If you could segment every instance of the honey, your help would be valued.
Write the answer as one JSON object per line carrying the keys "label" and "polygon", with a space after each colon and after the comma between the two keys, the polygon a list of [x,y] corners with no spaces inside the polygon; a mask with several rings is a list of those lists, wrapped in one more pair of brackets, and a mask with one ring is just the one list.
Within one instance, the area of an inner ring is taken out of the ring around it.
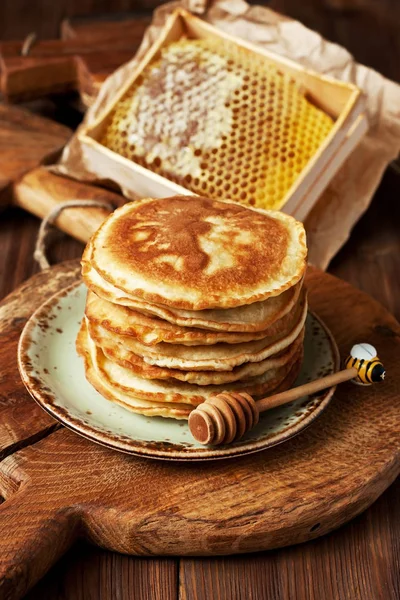
{"label": "honey", "polygon": [[280,209],[293,183],[327,137],[334,124],[332,118],[308,101],[302,88],[288,75],[280,72],[262,57],[227,40],[217,39],[195,40],[183,39],[163,47],[160,56],[149,64],[110,113],[101,143],[115,152],[141,165],[198,194],[218,199],[230,199],[256,207]]}

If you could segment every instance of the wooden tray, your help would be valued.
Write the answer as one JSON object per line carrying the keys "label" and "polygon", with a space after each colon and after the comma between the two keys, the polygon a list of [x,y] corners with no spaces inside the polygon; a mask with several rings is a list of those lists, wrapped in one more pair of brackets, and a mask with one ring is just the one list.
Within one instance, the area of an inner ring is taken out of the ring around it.
{"label": "wooden tray", "polygon": [[193,194],[189,190],[116,153],[102,145],[99,141],[108,123],[109,114],[119,100],[141,74],[146,66],[157,56],[164,45],[180,39],[184,36],[194,39],[212,39],[218,38],[232,42],[257,55],[262,56],[266,64],[272,64],[282,72],[288,74],[299,83],[321,108],[335,119],[335,123],[331,131],[313,157],[299,175],[283,199],[281,209],[303,221],[323,191],[345,160],[349,156],[369,128],[365,111],[365,102],[361,90],[352,84],[343,82],[314,72],[291,60],[223,32],[180,8],[175,10],[168,19],[160,35],[123,85],[92,125],[83,127],[79,134],[85,162],[94,173],[101,173],[101,177],[115,181],[123,189],[128,190],[136,197],[162,197],[176,195]]}
{"label": "wooden tray", "polygon": [[0,457],[6,457],[0,465],[0,492],[6,500],[0,507],[0,598],[18,598],[42,576],[79,536],[111,550],[138,555],[213,555],[257,551],[306,541],[331,531],[367,508],[392,482],[400,470],[400,414],[399,391],[400,325],[382,306],[363,293],[343,282],[311,267],[307,276],[311,308],[321,316],[333,332],[342,355],[346,356],[353,342],[366,340],[376,346],[387,369],[388,379],[381,387],[361,388],[350,383],[341,385],[325,413],[305,432],[282,445],[264,452],[239,459],[203,464],[168,463],[127,456],[96,445],[58,426],[30,398],[19,378],[16,356],[19,335],[28,317],[50,294],[73,282],[79,275],[78,263],[74,261],[57,266],[34,277],[4,300],[0,308],[0,348],[2,417],[0,421]]}

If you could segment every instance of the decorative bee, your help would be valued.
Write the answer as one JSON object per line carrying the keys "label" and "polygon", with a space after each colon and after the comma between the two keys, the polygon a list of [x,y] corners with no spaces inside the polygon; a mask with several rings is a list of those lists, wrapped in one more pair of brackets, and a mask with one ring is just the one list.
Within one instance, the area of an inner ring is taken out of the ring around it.
{"label": "decorative bee", "polygon": [[361,343],[353,346],[351,350],[350,355],[345,361],[345,365],[347,369],[353,368],[357,369],[358,373],[357,377],[352,380],[355,383],[362,385],[371,385],[372,383],[384,381],[385,375],[385,369],[377,354],[376,349],[371,345],[367,343]]}

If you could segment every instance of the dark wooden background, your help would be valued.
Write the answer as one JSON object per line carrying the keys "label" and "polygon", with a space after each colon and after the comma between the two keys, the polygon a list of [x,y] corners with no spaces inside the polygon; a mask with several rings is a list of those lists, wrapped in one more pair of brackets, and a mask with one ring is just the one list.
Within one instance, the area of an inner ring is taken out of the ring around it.
{"label": "dark wooden background", "polygon": [[[211,559],[161,559],[132,558],[111,553],[81,543],[76,545],[26,597],[30,600],[168,600],[172,599],[189,600],[264,600],[398,600],[400,596],[400,485],[398,480],[368,511],[336,532],[304,545],[254,555]],[[348,48],[358,60],[374,67],[392,79],[400,82],[400,0],[272,0],[268,6],[295,18]],[[370,208],[354,229],[351,238],[332,263],[329,270],[374,296],[400,318],[400,174],[391,167],[386,173]],[[125,0],[35,0],[0,0],[0,39],[21,38],[34,29],[43,37],[56,36],[61,18],[69,15],[132,11],[143,17],[158,2],[134,2]],[[32,258],[39,222],[33,217],[15,208],[8,209],[0,215],[0,299],[38,270]],[[37,110],[71,126],[76,125],[80,117],[73,108],[53,99],[32,106]],[[83,245],[60,235],[50,252],[53,262],[80,256]]]}
{"label": "dark wooden background", "polygon": [[[305,25],[322,33],[327,39],[338,42],[350,50],[358,60],[381,71],[384,75],[399,81],[400,61],[400,0],[260,0],[251,4],[262,4],[302,21]],[[61,20],[67,17],[74,17],[82,15],[100,15],[104,18],[119,18],[123,15],[141,18],[149,17],[151,10],[162,3],[156,0],[0,0],[0,39],[22,39],[34,30],[40,38],[57,37]]]}

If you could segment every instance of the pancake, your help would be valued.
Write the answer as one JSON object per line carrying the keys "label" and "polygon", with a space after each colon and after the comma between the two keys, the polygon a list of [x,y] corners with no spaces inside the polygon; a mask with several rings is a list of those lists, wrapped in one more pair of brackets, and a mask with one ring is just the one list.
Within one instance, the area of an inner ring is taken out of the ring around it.
{"label": "pancake", "polygon": [[[96,369],[91,359],[90,353],[86,350],[85,343],[81,344],[78,336],[77,346],[80,352],[84,357],[86,377],[93,387],[105,398],[120,405],[127,410],[146,416],[153,417],[158,416],[166,418],[183,419],[188,419],[190,412],[196,407],[186,404],[152,402],[136,398],[131,394],[129,395],[111,386],[106,380],[102,379],[99,373]],[[278,393],[291,387],[291,386],[296,379],[300,368],[300,360],[298,360],[283,381],[271,392]],[[82,331],[79,335],[81,337]]]}
{"label": "pancake", "polygon": [[288,312],[276,320],[265,329],[251,332],[213,331],[191,327],[183,327],[153,316],[146,315],[130,308],[112,303],[98,296],[94,292],[88,291],[85,312],[86,316],[90,322],[108,330],[110,333],[130,337],[147,346],[163,343],[168,344],[177,344],[181,346],[196,346],[213,345],[219,343],[234,344],[243,343],[281,334],[290,329],[293,318],[293,312],[296,308],[300,289],[300,283],[283,295],[288,295],[290,291],[295,290],[294,296],[295,302],[291,299],[286,306]]}
{"label": "pancake", "polygon": [[219,385],[249,379],[265,373],[270,370],[276,370],[283,366],[292,359],[299,346],[303,342],[304,330],[302,329],[296,339],[286,348],[279,353],[257,362],[247,362],[229,370],[220,371],[210,370],[186,370],[163,367],[148,363],[140,356],[131,352],[122,346],[117,346],[110,341],[106,343],[99,343],[98,339],[89,334],[94,343],[99,346],[107,358],[119,365],[131,371],[137,376],[147,379],[174,379],[199,385]]}
{"label": "pancake", "polygon": [[[198,328],[228,332],[259,332],[264,330],[290,311],[297,301],[302,285],[302,280],[288,290],[277,296],[264,301],[229,309],[219,309],[192,311],[175,309],[169,307],[148,303],[137,299],[129,298],[102,278],[92,265],[92,250],[90,242],[85,250],[82,261],[82,275],[87,286],[99,297],[118,307],[127,307],[145,315],[149,315],[182,327]],[[125,313],[125,318],[130,314]]]}
{"label": "pancake", "polygon": [[221,343],[211,346],[193,346],[187,347],[174,344],[159,343],[155,346],[147,346],[139,342],[131,336],[123,336],[109,331],[98,324],[94,324],[87,320],[87,324],[91,338],[106,352],[110,358],[119,356],[125,361],[132,361],[137,364],[136,356],[142,357],[144,362],[150,365],[175,369],[194,371],[212,370],[217,371],[229,371],[238,366],[248,362],[256,363],[262,361],[285,350],[297,339],[303,328],[307,314],[307,304],[305,296],[293,314],[286,332],[260,340],[236,344],[227,344]]}
{"label": "pancake", "polygon": [[146,199],[125,205],[109,216],[87,245],[82,260],[82,275],[89,288],[85,312],[77,342],[77,352],[84,357],[86,378],[106,398],[142,415],[187,418],[191,410],[211,396],[226,391],[247,392],[256,398],[290,386],[299,371],[303,354],[304,327],[307,311],[306,292],[302,289],[306,260],[305,232],[302,225],[286,214],[243,207],[235,203],[216,201],[200,197],[175,197],[164,199]]}
{"label": "pancake", "polygon": [[224,391],[243,391],[255,396],[271,392],[283,381],[296,364],[300,367],[303,350],[301,343],[292,359],[280,368],[270,370],[263,374],[245,381],[218,385],[198,385],[171,380],[152,380],[139,377],[130,370],[120,366],[107,358],[91,339],[83,321],[77,341],[77,351],[82,356],[90,356],[90,362],[100,381],[105,382],[108,388],[129,396],[136,400],[147,400],[148,402],[182,404],[197,406],[211,396]]}
{"label": "pancake", "polygon": [[305,269],[307,252],[303,225],[284,213],[244,207],[236,203],[211,200],[207,198],[175,196],[170,198],[146,199],[126,204],[108,217],[93,236],[91,242],[91,266],[105,282],[120,291],[120,295],[135,301],[177,309],[193,311],[239,307],[279,296],[302,279]]}
{"label": "pancake", "polygon": [[77,338],[77,350],[84,360],[85,374],[88,381],[103,397],[122,406],[130,411],[150,417],[159,416],[167,418],[182,419],[187,419],[192,409],[190,406],[183,404],[152,402],[134,397],[135,396],[125,394],[111,387],[104,378],[102,379],[92,360],[86,341],[86,333],[82,327]]}

